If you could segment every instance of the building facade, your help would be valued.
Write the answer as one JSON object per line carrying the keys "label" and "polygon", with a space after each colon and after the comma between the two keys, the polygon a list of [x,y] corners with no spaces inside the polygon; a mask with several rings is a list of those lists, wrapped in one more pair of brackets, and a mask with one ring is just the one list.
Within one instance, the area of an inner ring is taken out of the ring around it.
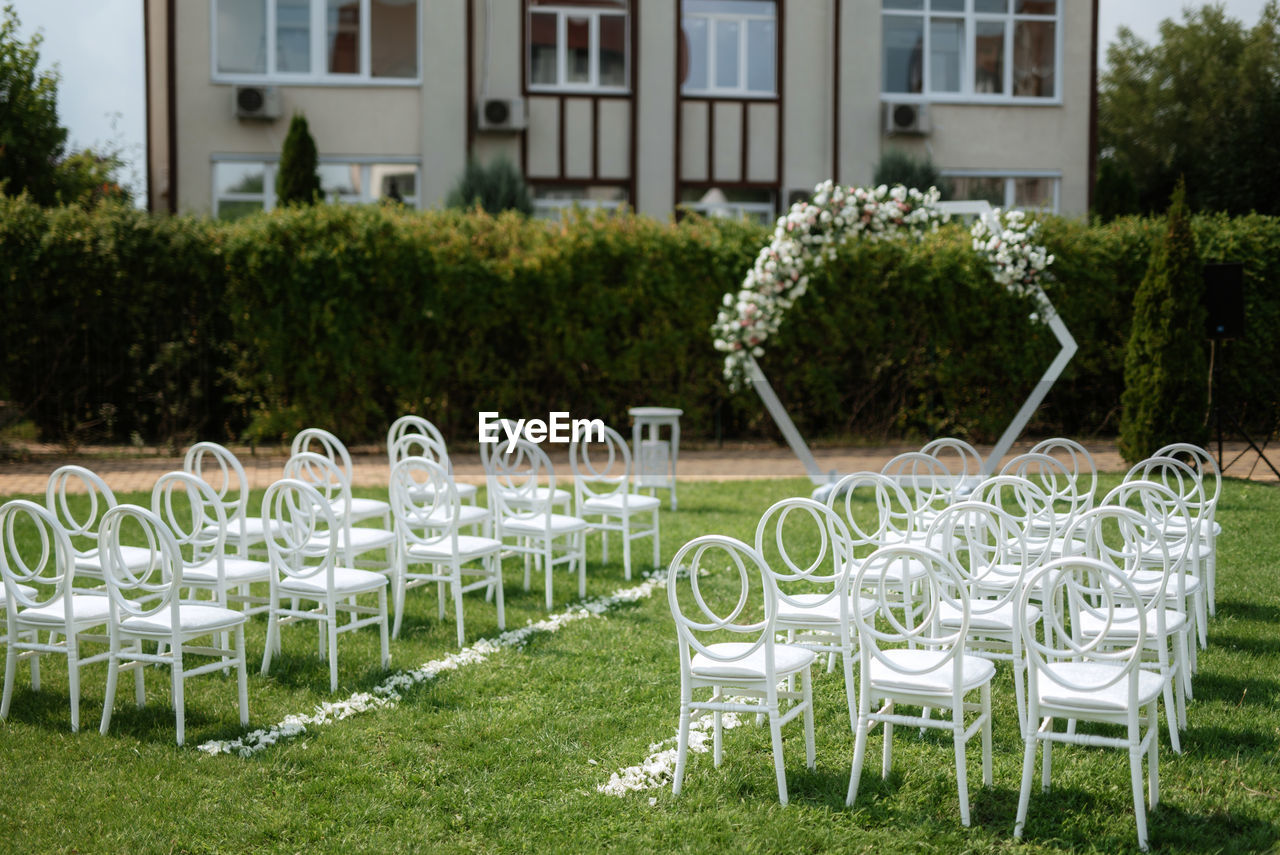
{"label": "building facade", "polygon": [[326,196],[343,201],[372,201],[389,195],[421,208],[439,207],[471,157],[486,161],[505,156],[527,176],[539,213],[553,214],[566,205],[629,207],[664,219],[680,208],[768,219],[823,180],[868,184],[881,157],[893,148],[931,159],[953,186],[953,196],[1080,215],[1088,211],[1093,144],[1097,0],[145,0],[150,205],[154,210],[235,215],[274,204],[274,171],[292,113],[305,114],[317,144]]}

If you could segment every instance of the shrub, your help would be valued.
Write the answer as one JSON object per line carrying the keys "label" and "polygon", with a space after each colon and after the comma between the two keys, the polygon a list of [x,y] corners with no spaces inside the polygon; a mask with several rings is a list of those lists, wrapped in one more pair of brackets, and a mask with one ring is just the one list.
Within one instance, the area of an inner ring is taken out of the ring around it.
{"label": "shrub", "polygon": [[1203,288],[1202,270],[1186,202],[1185,186],[1180,182],[1173,195],[1162,239],[1154,247],[1149,268],[1136,293],[1124,367],[1125,386],[1120,431],[1120,451],[1129,463],[1138,462],[1169,442],[1203,443],[1206,438],[1207,408],[1206,383],[1208,365],[1203,342],[1205,322],[1201,296]]}
{"label": "shrub", "polygon": [[276,177],[276,191],[277,201],[279,205],[300,204],[311,204],[321,197],[321,184],[317,172],[317,149],[304,116],[294,113],[284,143]]}
{"label": "shrub", "polygon": [[467,209],[478,207],[494,215],[511,209],[527,216],[533,213],[533,205],[527,185],[520,171],[505,157],[500,157],[487,165],[473,159],[468,161],[463,174],[445,199],[448,208]]}
{"label": "shrub", "polygon": [[885,184],[891,186],[899,184],[922,191],[934,186],[939,190],[942,199],[950,199],[951,189],[950,183],[943,178],[928,155],[918,158],[903,149],[891,148],[883,153],[875,168],[873,181],[875,185]]}

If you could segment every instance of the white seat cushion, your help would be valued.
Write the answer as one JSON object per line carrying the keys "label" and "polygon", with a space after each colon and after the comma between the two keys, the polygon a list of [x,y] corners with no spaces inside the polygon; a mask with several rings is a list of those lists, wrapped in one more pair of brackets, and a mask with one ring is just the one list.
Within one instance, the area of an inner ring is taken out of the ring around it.
{"label": "white seat cushion", "polygon": [[577,517],[560,514],[524,514],[505,518],[502,523],[503,530],[507,533],[521,535],[540,535],[548,532],[558,535],[577,531],[587,528],[588,524],[583,520]]}
{"label": "white seat cushion", "polygon": [[[389,584],[387,577],[379,573],[353,568],[336,567],[333,572],[335,593],[341,595],[374,591]],[[285,576],[280,579],[279,590],[282,595],[289,596],[296,594],[313,598],[317,595],[324,595],[326,588],[326,577],[324,573],[318,573],[301,578]]]}
{"label": "white seat cushion", "polygon": [[[266,581],[270,579],[271,569],[269,562],[258,561],[227,556],[223,560],[224,577],[227,583],[232,584]],[[217,581],[216,560],[212,558],[200,565],[183,568],[183,584],[214,585]]]}
{"label": "white seat cushion", "polygon": [[[1087,637],[1094,637],[1105,630],[1108,637],[1115,637],[1121,639],[1136,639],[1137,619],[1138,609],[1131,607],[1115,608],[1111,626],[1107,629],[1104,617],[1085,612],[1079,616],[1080,631]],[[1183,613],[1170,609],[1164,609],[1165,630],[1170,633],[1178,632],[1187,626],[1187,618]],[[1148,639],[1154,638],[1158,626],[1158,619],[1155,608],[1146,612],[1144,623]]]}
{"label": "white seat cushion", "polygon": [[[231,629],[247,620],[245,613],[211,604],[179,603],[179,631],[185,634],[200,634]],[[172,611],[166,607],[151,615],[125,618],[121,622],[121,629],[131,634],[167,636],[172,634]]]}
{"label": "white seat cushion", "polygon": [[553,505],[559,505],[568,502],[571,497],[566,490],[556,488],[553,493],[548,487],[537,487],[532,493],[532,497],[528,494],[510,490],[503,490],[503,499],[508,505],[516,507],[527,506],[533,501],[544,504],[549,498]]}
{"label": "white seat cushion", "polygon": [[[351,529],[351,546],[357,553],[367,551],[389,547],[395,542],[395,533],[382,529],[370,528],[357,526]],[[329,541],[328,534],[321,534],[312,538],[308,545],[314,548],[327,548]],[[346,528],[339,528],[337,540],[339,549],[345,549],[347,544]]]}
{"label": "white seat cushion", "polygon": [[[873,655],[870,665],[870,678],[875,689],[905,691],[920,694],[951,695],[954,663],[943,651],[918,649],[891,649],[881,651],[886,659],[905,670],[920,673],[902,673]],[[974,656],[962,655],[962,690],[966,692],[990,681],[995,673],[995,665],[990,660]]]}
{"label": "white seat cushion", "polygon": [[[974,631],[991,631],[1012,633],[1015,603],[1010,602],[998,603],[976,599],[970,601],[969,630]],[[939,618],[942,625],[949,628],[959,626],[963,614],[959,607],[949,602],[944,601],[939,604]],[[1041,612],[1039,608],[1030,604],[1024,616],[1025,624],[1030,625],[1040,618]]]}
{"label": "white seat cushion", "polygon": [[[875,584],[882,576],[901,586],[904,579],[904,560],[896,559],[886,565],[883,561],[879,563],[880,569],[873,572],[868,572],[864,578],[864,582]],[[923,564],[912,558],[905,560],[905,576],[907,580],[913,581],[923,578],[927,572]],[[856,559],[852,562],[853,566],[850,571],[853,576],[857,574],[861,560]]]}
{"label": "white seat cushion", "polygon": [[597,513],[618,516],[622,513],[624,501],[628,513],[648,513],[660,507],[661,501],[653,496],[638,494],[626,494],[619,493],[607,496],[600,496],[588,499],[582,503],[581,513]]}
{"label": "white seat cushion", "polygon": [[226,538],[228,542],[236,543],[243,539],[253,542],[264,540],[265,527],[263,521],[260,517],[248,517],[243,520],[228,520],[226,527]]}
{"label": "white seat cushion", "polygon": [[[1128,677],[1122,677],[1110,686],[1084,691],[1066,686],[1056,681],[1055,676],[1065,681],[1085,688],[1099,686],[1115,678],[1121,667],[1110,663],[1094,662],[1059,662],[1049,663],[1038,670],[1037,698],[1043,704],[1109,711],[1122,711],[1128,708]],[[1163,680],[1158,673],[1137,669],[1138,705],[1145,705],[1160,695],[1163,688]]]}
{"label": "white seat cushion", "polygon": [[[765,680],[765,658],[764,645],[747,654],[752,645],[744,642],[723,642],[707,646],[718,656],[727,657],[727,662],[698,653],[691,659],[691,671],[695,676],[706,679]],[[817,658],[814,652],[795,645],[774,644],[775,676],[780,677],[797,672],[810,665]]]}
{"label": "white seat cushion", "polygon": [[[33,597],[38,593],[37,589],[30,586],[19,584],[17,587],[23,596],[29,597]],[[6,592],[4,587],[0,585],[0,607],[4,606],[6,602]]]}
{"label": "white seat cushion", "polygon": [[423,518],[422,522],[429,528],[442,528],[454,521],[460,527],[467,527],[483,523],[489,519],[491,512],[486,508],[469,505],[460,505],[455,519],[445,508],[438,508],[430,514]]}
{"label": "white seat cushion", "polygon": [[[823,603],[824,594],[801,594],[792,596],[787,600],[779,599],[777,606],[777,620],[781,628],[787,628],[781,624],[806,625],[813,625],[817,624],[830,625],[833,631],[837,628],[840,620],[840,603],[836,597],[831,597]],[[872,614],[878,607],[878,603],[871,598],[861,597],[849,604],[847,613],[851,619],[859,608],[864,616]]]}
{"label": "white seat cushion", "polygon": [[[501,551],[502,543],[494,539],[460,534],[457,538],[459,559],[464,561]],[[437,542],[429,544],[416,543],[409,546],[407,552],[410,560],[417,559],[436,562],[446,560],[452,555],[450,538],[442,538]]]}
{"label": "white seat cushion", "polygon": [[[85,627],[105,623],[109,617],[109,603],[107,595],[100,595],[72,593],[73,619],[78,626]],[[41,624],[53,627],[63,626],[65,620],[63,601],[61,597],[40,606],[24,609],[18,612],[19,621]]]}

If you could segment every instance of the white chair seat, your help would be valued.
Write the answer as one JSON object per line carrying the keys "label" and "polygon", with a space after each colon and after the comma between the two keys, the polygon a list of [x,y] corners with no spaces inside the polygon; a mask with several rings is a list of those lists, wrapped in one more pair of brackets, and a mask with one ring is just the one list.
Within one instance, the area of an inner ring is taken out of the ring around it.
{"label": "white chair seat", "polygon": [[[489,518],[491,513],[487,508],[470,505],[460,505],[457,509],[456,525],[463,528],[485,523]],[[449,510],[445,508],[438,508],[429,514],[415,518],[420,519],[430,528],[441,528],[455,522]]]}
{"label": "white chair seat", "polygon": [[[233,628],[247,620],[247,616],[242,612],[215,605],[180,603],[178,607],[178,630],[184,633],[198,633],[215,632]],[[120,628],[130,634],[164,636],[172,634],[172,613],[167,607],[153,614],[142,617],[127,617],[120,622]]]}
{"label": "white chair seat", "polygon": [[[1128,679],[1121,679],[1106,688],[1083,691],[1063,685],[1053,678],[1058,675],[1066,682],[1087,686],[1103,684],[1121,669],[1109,663],[1095,662],[1061,662],[1046,664],[1039,674],[1037,695],[1041,704],[1062,707],[1095,709],[1102,711],[1125,711],[1129,706]],[[1137,673],[1139,707],[1146,705],[1160,696],[1163,688],[1163,680],[1160,674],[1140,669]]]}
{"label": "white chair seat", "polygon": [[[691,673],[699,678],[710,679],[717,678],[741,680],[763,680],[765,676],[765,654],[763,645],[747,655],[752,645],[744,642],[723,642],[707,646],[719,656],[733,657],[724,662],[697,652],[691,659]],[[775,676],[782,677],[800,671],[814,662],[816,654],[812,651],[795,645],[775,644],[774,650]]]}
{"label": "white chair seat", "polygon": [[389,512],[389,504],[382,500],[368,498],[352,497],[348,503],[334,502],[334,513],[341,519],[345,503],[347,512],[354,518],[363,518],[380,516]]}
{"label": "white chair seat", "polygon": [[[120,548],[120,553],[124,560],[127,568],[131,570],[137,570],[145,568],[154,558],[153,553],[146,548],[123,545]],[[88,572],[99,577],[103,571],[99,549],[95,548],[77,555],[75,561],[75,570]]]}
{"label": "white chair seat", "polygon": [[618,516],[622,513],[625,497],[625,503],[628,513],[639,512],[648,513],[661,506],[661,501],[654,496],[639,494],[612,494],[614,495],[596,497],[585,500],[580,509],[582,513],[596,513]]}
{"label": "white chair seat", "polygon": [[[459,534],[457,538],[459,560],[466,561],[494,553],[502,550],[502,543],[492,538],[464,535]],[[408,546],[407,553],[409,558],[431,561],[440,561],[449,559],[453,554],[449,539],[441,538],[438,542],[429,544],[417,543]]]}
{"label": "white chair seat", "polygon": [[[465,502],[472,502],[478,493],[478,488],[473,484],[454,482],[453,486],[460,501]],[[410,495],[416,500],[429,500],[434,498],[434,491],[430,485],[417,485],[410,490]]]}
{"label": "white chair seat", "polygon": [[[395,541],[395,534],[387,530],[363,527],[352,527],[351,532],[350,545],[359,552],[391,546]],[[310,544],[318,548],[327,546],[329,541],[327,533],[312,538]],[[348,545],[345,528],[339,528],[337,540],[340,549],[345,549]]]}
{"label": "white chair seat", "polygon": [[[1140,596],[1149,596],[1155,593],[1161,585],[1163,578],[1163,572],[1154,570],[1140,570],[1132,572],[1130,578]],[[1182,582],[1185,594],[1189,595],[1197,593],[1201,590],[1201,579],[1188,573],[1183,575]],[[1176,595],[1178,582],[1176,578],[1171,577],[1166,587],[1166,593],[1170,595]]]}
{"label": "white chair seat", "polygon": [[1022,566],[1013,564],[993,564],[973,575],[974,582],[978,589],[1005,591],[1010,589],[1015,585],[1022,575]]}
{"label": "white chair seat", "polygon": [[[1131,638],[1136,637],[1138,609],[1130,607],[1115,608],[1112,625],[1106,630],[1108,637]],[[1079,628],[1084,637],[1092,637],[1101,632],[1106,625],[1105,618],[1088,613],[1084,613],[1079,616]],[[1184,613],[1170,609],[1164,609],[1164,620],[1166,632],[1173,633],[1182,630],[1187,624],[1187,618]],[[1157,613],[1153,608],[1145,613],[1145,626],[1148,639],[1153,640],[1158,637]]]}
{"label": "white chair seat", "polygon": [[[354,568],[334,567],[333,572],[334,583],[333,590],[341,596],[377,590],[388,585],[388,578],[384,574]],[[291,596],[295,594],[306,597],[323,596],[327,592],[325,574],[321,572],[305,577],[295,577],[289,576],[281,579],[278,587],[282,595]]]}
{"label": "white chair seat", "polygon": [[[1193,543],[1188,551],[1188,559],[1194,561],[1205,561],[1214,553],[1214,549],[1206,541],[1198,540]],[[1162,566],[1165,560],[1165,553],[1158,547],[1153,546],[1143,550],[1142,555],[1143,564],[1150,564]],[[1184,547],[1182,542],[1167,545],[1168,554],[1171,559],[1179,556]]]}
{"label": "white chair seat", "polygon": [[[109,599],[105,596],[86,594],[72,594],[72,606],[73,618],[79,626],[91,626],[104,623],[109,619]],[[18,612],[19,619],[24,622],[43,624],[54,626],[62,626],[65,619],[63,601],[60,597],[38,607],[24,609]]]}
{"label": "white chair seat", "polygon": [[561,534],[579,531],[588,527],[587,522],[577,517],[559,514],[526,514],[506,518],[502,524],[504,531],[509,534],[519,535],[528,534],[543,534],[548,531],[554,534]]}
{"label": "white chair seat", "polygon": [[[228,556],[224,560],[223,565],[225,581],[230,584],[237,584],[268,581],[272,572],[268,562],[237,558]],[[205,585],[216,584],[218,579],[216,561],[211,559],[203,564],[185,568],[183,572],[183,582]]]}
{"label": "white chair seat", "polygon": [[[259,541],[265,538],[265,527],[262,519],[257,517],[249,517],[242,520],[238,519],[227,520],[226,531],[226,538],[230,541],[238,541],[246,538],[252,541]],[[216,526],[209,526],[207,531],[216,531]]]}
{"label": "white chair seat", "polygon": [[[816,593],[791,596],[788,601],[782,600],[778,601],[777,620],[779,625],[790,624],[831,624],[834,631],[840,621],[840,603],[834,595],[822,603],[825,595]],[[864,617],[872,614],[877,609],[877,602],[871,598],[861,597],[849,604],[847,614],[851,620],[855,610],[860,609]]]}
{"label": "white chair seat", "polygon": [[[1002,631],[1012,633],[1014,625],[1014,614],[1015,604],[1010,601],[989,607],[984,606],[983,600],[972,600],[969,622],[969,629],[983,631]],[[960,626],[962,619],[962,610],[955,605],[946,601],[939,603],[939,619],[942,626],[950,628]],[[1039,608],[1031,605],[1023,617],[1028,627],[1040,618],[1041,612]]]}
{"label": "white chair seat", "polygon": [[[558,506],[569,501],[571,495],[568,491],[558,488],[551,492],[549,487],[537,487],[533,492],[533,500],[540,504],[545,503],[550,495],[552,504]],[[508,490],[504,492],[504,499],[508,505],[517,507],[528,504],[529,496]]]}
{"label": "white chair seat", "polygon": [[[33,597],[38,593],[37,589],[33,588],[29,586],[21,584],[17,586],[23,595],[29,597]],[[0,607],[4,606],[6,602],[6,592],[4,587],[0,585]]]}
{"label": "white chair seat", "polygon": [[[954,663],[943,652],[934,650],[896,648],[882,651],[886,658],[905,671],[909,670],[919,673],[902,673],[877,658],[872,658],[870,664],[870,680],[874,688],[924,694],[951,695]],[[962,691],[966,692],[991,680],[996,670],[993,662],[976,656],[962,655]]]}
{"label": "white chair seat", "polygon": [[[904,564],[906,580],[914,582],[924,577],[926,570],[920,562],[914,559],[895,559],[887,567],[882,569],[877,573],[868,573],[865,578],[867,581],[874,582],[881,578],[885,578],[900,585],[904,582]],[[860,561],[855,559],[849,574],[856,575]]]}
{"label": "white chair seat", "polygon": [[[905,545],[919,547],[945,553],[949,544],[942,533],[936,532],[931,536],[925,530],[913,530],[908,532],[886,532],[880,545],[884,546],[893,545]],[[934,512],[935,517],[938,512]]]}

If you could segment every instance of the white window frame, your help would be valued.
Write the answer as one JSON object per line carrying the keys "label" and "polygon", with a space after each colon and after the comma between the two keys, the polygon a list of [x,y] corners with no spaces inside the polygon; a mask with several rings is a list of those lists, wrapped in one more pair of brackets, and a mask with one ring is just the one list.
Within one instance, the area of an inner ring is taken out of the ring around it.
{"label": "white window frame", "polygon": [[[998,171],[979,169],[942,169],[939,173],[942,178],[975,178],[1000,179],[1004,181],[1004,195],[1003,204],[996,206],[1008,210],[1018,209],[1025,210],[1042,210],[1057,214],[1060,209],[1061,184],[1062,174],[1060,170],[1002,170]],[[1052,196],[1051,204],[1045,208],[1023,209],[1015,204],[1016,194],[1016,180],[1025,178],[1046,179],[1051,180]]]}
{"label": "white window frame", "polygon": [[368,86],[419,86],[422,82],[423,47],[422,42],[423,0],[415,0],[418,26],[415,36],[417,74],[413,77],[376,77],[371,74],[372,53],[371,0],[356,0],[360,5],[360,71],[356,73],[330,73],[324,70],[326,51],[325,0],[310,0],[310,42],[311,72],[279,72],[275,70],[277,61],[277,0],[266,0],[266,71],[262,73],[223,72],[218,69],[218,0],[210,2],[210,70],[212,83],[261,84],[265,82],[284,84],[339,86],[351,85]]}
{"label": "white window frame", "polygon": [[[773,16],[746,14],[703,12],[683,13],[682,30],[686,19],[702,19],[708,23],[707,74],[708,87],[702,89],[694,89],[682,85],[681,94],[685,96],[774,99],[778,96],[777,88],[778,68],[777,56],[778,48],[778,25],[777,4],[775,0]],[[774,74],[773,87],[767,91],[749,89],[746,84],[750,62],[748,52],[748,26],[749,21],[770,21],[774,23]],[[735,87],[722,87],[715,84],[715,76],[717,43],[714,29],[721,24],[730,22],[739,23],[739,58],[738,79],[742,85]]]}
{"label": "white window frame", "polygon": [[[227,154],[212,156],[210,174],[212,215],[217,218],[220,201],[263,201],[263,211],[276,208],[275,182],[280,155],[251,155]],[[372,191],[372,167],[376,165],[400,165],[411,166],[416,170],[415,193],[402,197],[405,204],[420,210],[422,170],[421,161],[415,157],[389,156],[329,156],[318,158],[318,164],[358,165],[361,169],[361,193],[358,199],[345,198],[334,194],[325,197],[325,201],[349,204],[367,204],[379,201]],[[217,183],[217,165],[231,163],[261,164],[264,168],[264,186],[262,194],[231,193],[219,194]]]}
{"label": "white window frame", "polygon": [[[613,212],[619,211],[630,204],[626,186],[619,184],[586,184],[563,185],[557,184],[540,185],[534,184],[531,188],[531,193],[535,219],[559,220],[564,212],[579,208],[587,211],[602,210]],[[625,198],[617,200],[591,199],[586,197],[576,198],[538,198],[537,193],[542,190],[566,189],[570,187],[581,188],[585,191],[593,187],[607,187],[623,189]]]}
{"label": "white window frame", "polygon": [[[885,92],[884,69],[881,65],[881,99],[885,102],[904,103],[981,103],[1050,106],[1061,106],[1063,102],[1063,84],[1064,6],[1074,0],[1057,0],[1052,15],[1015,13],[1016,0],[1009,0],[1009,11],[1004,13],[975,12],[974,0],[964,0],[964,12],[930,11],[932,0],[925,0],[923,10],[885,9],[881,0],[881,38],[885,17],[917,18],[922,22],[922,93]],[[1014,69],[1014,26],[1019,21],[1045,22],[1054,24],[1054,96],[1013,95]],[[932,56],[930,28],[931,19],[959,20],[964,22],[961,65],[961,88],[959,92],[934,91],[930,89]],[[1004,22],[1003,93],[980,93],[975,91],[976,25],[980,22]]]}
{"label": "white window frame", "polygon": [[[533,92],[574,92],[629,93],[632,63],[631,48],[631,8],[629,2],[627,8],[619,10],[615,7],[593,7],[541,5],[526,5],[526,28],[530,35],[523,47],[528,91]],[[599,81],[599,32],[600,18],[607,17],[622,17],[624,25],[624,80],[629,81],[621,86],[602,85]],[[533,79],[531,34],[533,14],[556,14],[556,83],[535,83]],[[567,21],[569,17],[589,18],[588,82],[568,82],[568,70]]]}

